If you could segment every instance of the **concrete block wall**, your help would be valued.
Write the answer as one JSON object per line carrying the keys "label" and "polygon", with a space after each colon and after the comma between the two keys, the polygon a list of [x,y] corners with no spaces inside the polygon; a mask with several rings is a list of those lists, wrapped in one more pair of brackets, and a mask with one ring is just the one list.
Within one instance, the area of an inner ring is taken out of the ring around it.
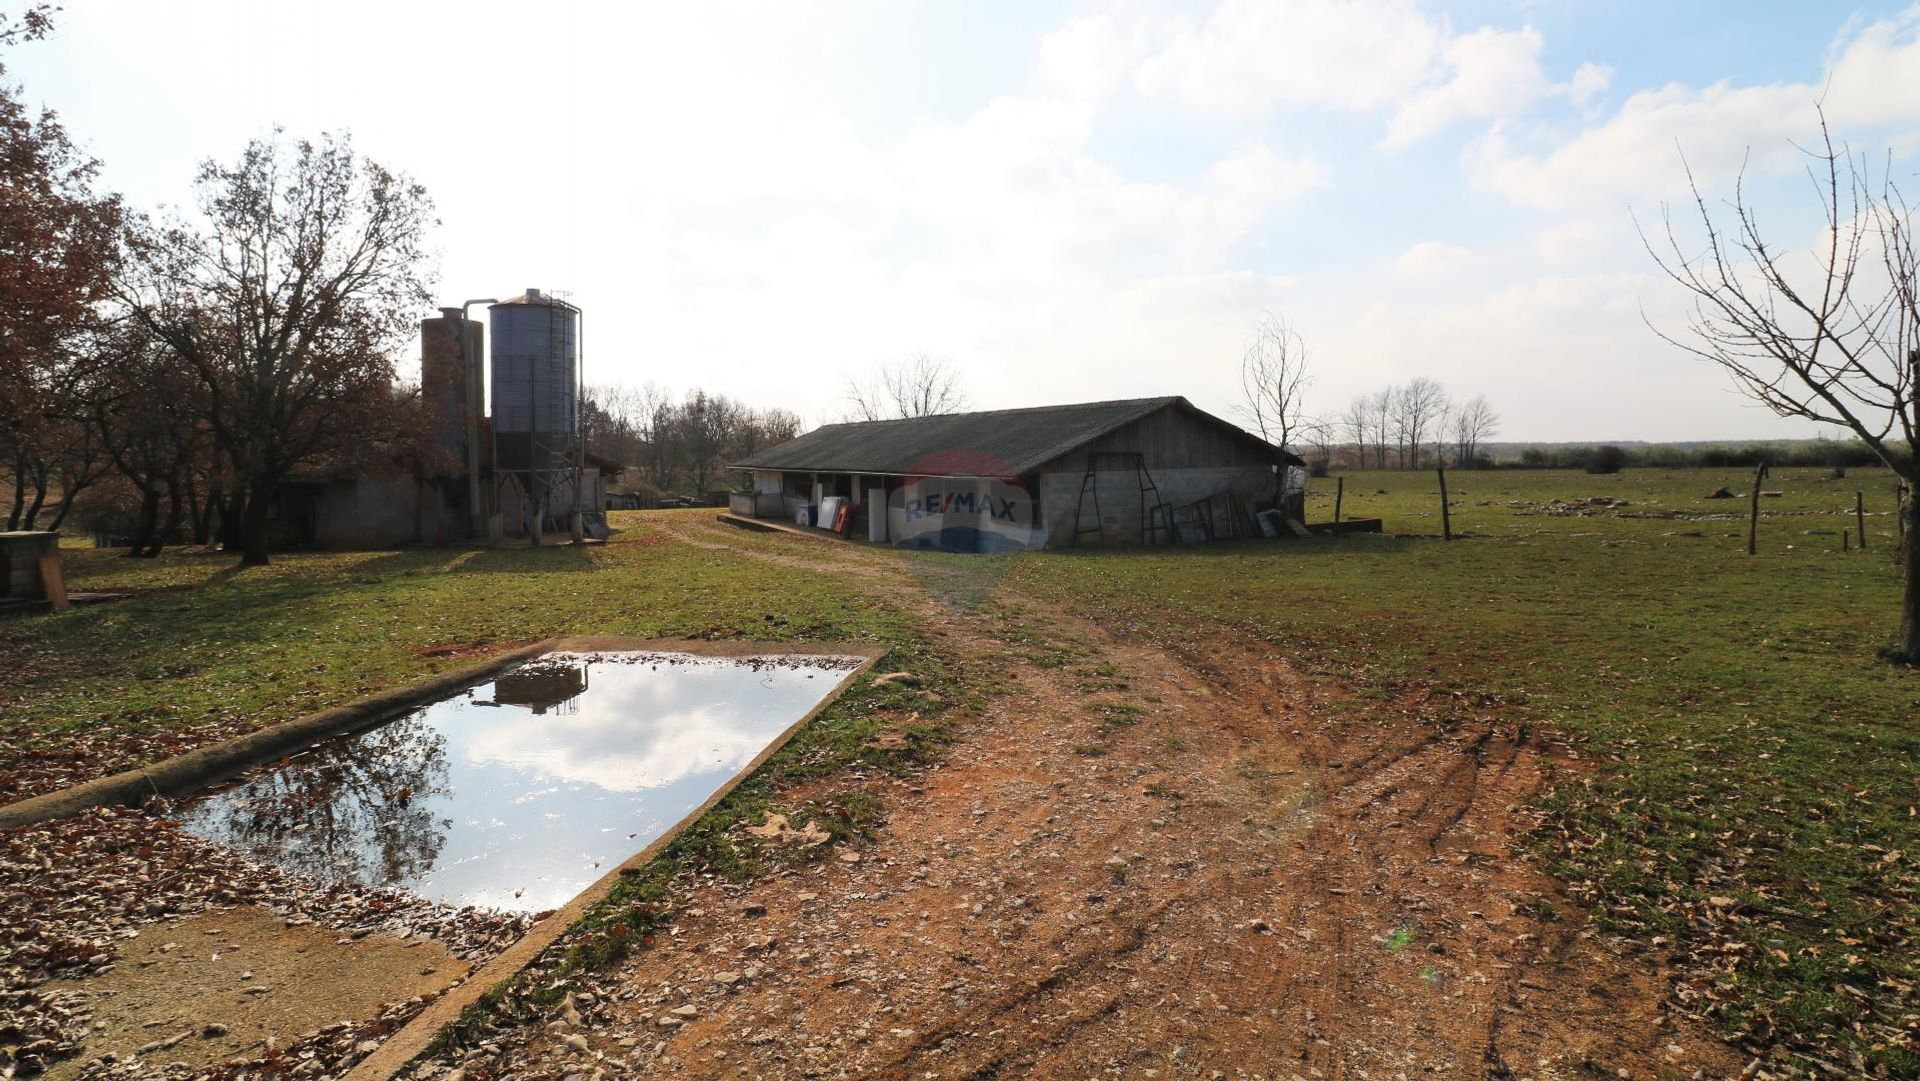
{"label": "concrete block wall", "polygon": [[44,592],[39,569],[39,559],[46,555],[58,555],[58,533],[39,531],[0,532],[0,569],[4,569],[4,588],[0,588],[0,596],[31,599],[43,597]]}
{"label": "concrete block wall", "polygon": [[365,478],[349,483],[329,485],[315,507],[315,544],[326,549],[366,549],[387,547],[415,540],[416,507],[418,503],[420,536],[427,543],[449,543],[463,539],[467,530],[464,508],[448,505],[439,488],[429,483],[421,492],[412,477]]}

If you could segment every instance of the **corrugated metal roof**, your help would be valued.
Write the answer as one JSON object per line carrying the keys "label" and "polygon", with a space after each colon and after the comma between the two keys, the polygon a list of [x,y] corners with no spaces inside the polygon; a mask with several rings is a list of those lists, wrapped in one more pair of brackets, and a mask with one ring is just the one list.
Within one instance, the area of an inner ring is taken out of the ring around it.
{"label": "corrugated metal roof", "polygon": [[952,414],[914,418],[825,425],[785,443],[766,448],[735,464],[734,468],[903,475],[1008,476],[1024,474],[1114,430],[1166,408],[1176,405],[1264,447],[1259,438],[1196,408],[1179,396],[1161,397]]}

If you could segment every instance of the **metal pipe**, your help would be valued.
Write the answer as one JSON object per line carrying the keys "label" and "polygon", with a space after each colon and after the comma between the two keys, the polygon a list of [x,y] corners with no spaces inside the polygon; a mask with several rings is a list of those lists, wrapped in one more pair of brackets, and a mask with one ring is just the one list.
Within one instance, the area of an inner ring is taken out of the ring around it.
{"label": "metal pipe", "polygon": [[[469,536],[478,536],[484,527],[484,519],[491,509],[481,505],[478,451],[479,420],[485,413],[488,384],[482,371],[480,400],[469,402],[467,457],[469,524]],[[460,307],[461,323],[457,329],[463,376],[469,390],[473,388],[472,365],[483,361],[468,357],[465,327],[468,311],[472,305],[498,303],[494,297],[466,300]],[[493,485],[488,485],[491,498]]]}
{"label": "metal pipe", "polygon": [[[574,314],[577,321],[575,329],[575,388],[574,417],[576,448],[575,493],[573,512],[582,531],[585,525],[584,488],[585,481],[584,464],[586,430],[584,414],[585,391],[584,382],[584,313],[576,307]],[[583,540],[582,534],[577,531],[574,538],[577,544]],[[596,511],[603,509],[596,506]]]}

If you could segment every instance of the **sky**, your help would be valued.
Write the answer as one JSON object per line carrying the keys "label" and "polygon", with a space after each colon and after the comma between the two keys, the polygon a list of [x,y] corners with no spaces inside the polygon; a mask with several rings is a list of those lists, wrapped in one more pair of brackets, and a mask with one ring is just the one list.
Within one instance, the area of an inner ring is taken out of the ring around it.
{"label": "sky", "polygon": [[1920,4],[1612,0],[1225,0],[1219,4],[1083,3],[420,3],[68,0],[52,38],[12,49],[8,74],[104,163],[100,182],[139,206],[188,205],[197,162],[228,159],[279,124],[292,136],[349,131],[359,151],[426,184],[438,208],[436,291],[443,304],[541,289],[568,293],[584,310],[587,381],[710,390],[823,423],[844,417],[846,380],[921,351],[949,359],[976,409],[1179,393],[1222,416],[1237,410],[1239,360],[1255,323],[1270,312],[1298,330],[1311,351],[1310,409],[1336,415],[1354,396],[1422,375],[1494,403],[1501,440],[1724,439],[1814,435],[1742,399],[1719,370],[1663,342],[1648,325],[1683,332],[1685,302],[1644,251],[1637,226],[1687,194],[1681,154],[1710,198],[1727,197],[1742,168],[1770,237],[1810,246],[1820,222],[1797,147],[1818,136],[1818,105],[1849,144],[1910,179],[1920,158]]}

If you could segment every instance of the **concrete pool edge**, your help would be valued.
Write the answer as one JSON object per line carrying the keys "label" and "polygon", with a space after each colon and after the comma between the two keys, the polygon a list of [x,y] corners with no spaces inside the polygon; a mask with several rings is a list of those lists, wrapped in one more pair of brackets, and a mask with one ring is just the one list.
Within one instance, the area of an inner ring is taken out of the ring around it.
{"label": "concrete pool edge", "polygon": [[512,978],[555,943],[594,906],[604,899],[624,875],[647,864],[692,824],[713,809],[790,742],[791,738],[834,703],[887,652],[884,648],[861,644],[794,644],[589,637],[554,639],[566,644],[547,648],[609,651],[642,649],[723,657],[784,656],[839,656],[859,659],[814,706],[775,736],[755,757],[712,792],[708,798],[638,852],[618,864],[562,906],[533,925],[518,941],[434,1000],[405,1025],[381,1041],[380,1047],[345,1074],[342,1081],[388,1081],[413,1062],[442,1031],[492,988]]}
{"label": "concrete pool edge", "polygon": [[651,639],[622,636],[555,636],[514,648],[466,666],[438,674],[412,684],[268,726],[182,754],[0,806],[0,830],[36,825],[107,805],[136,806],[150,796],[180,796],[331,737],[392,720],[397,713],[451,693],[542,654],[559,651],[656,651],[711,656],[836,655],[863,658],[868,666],[879,656],[871,647],[708,640]]}

